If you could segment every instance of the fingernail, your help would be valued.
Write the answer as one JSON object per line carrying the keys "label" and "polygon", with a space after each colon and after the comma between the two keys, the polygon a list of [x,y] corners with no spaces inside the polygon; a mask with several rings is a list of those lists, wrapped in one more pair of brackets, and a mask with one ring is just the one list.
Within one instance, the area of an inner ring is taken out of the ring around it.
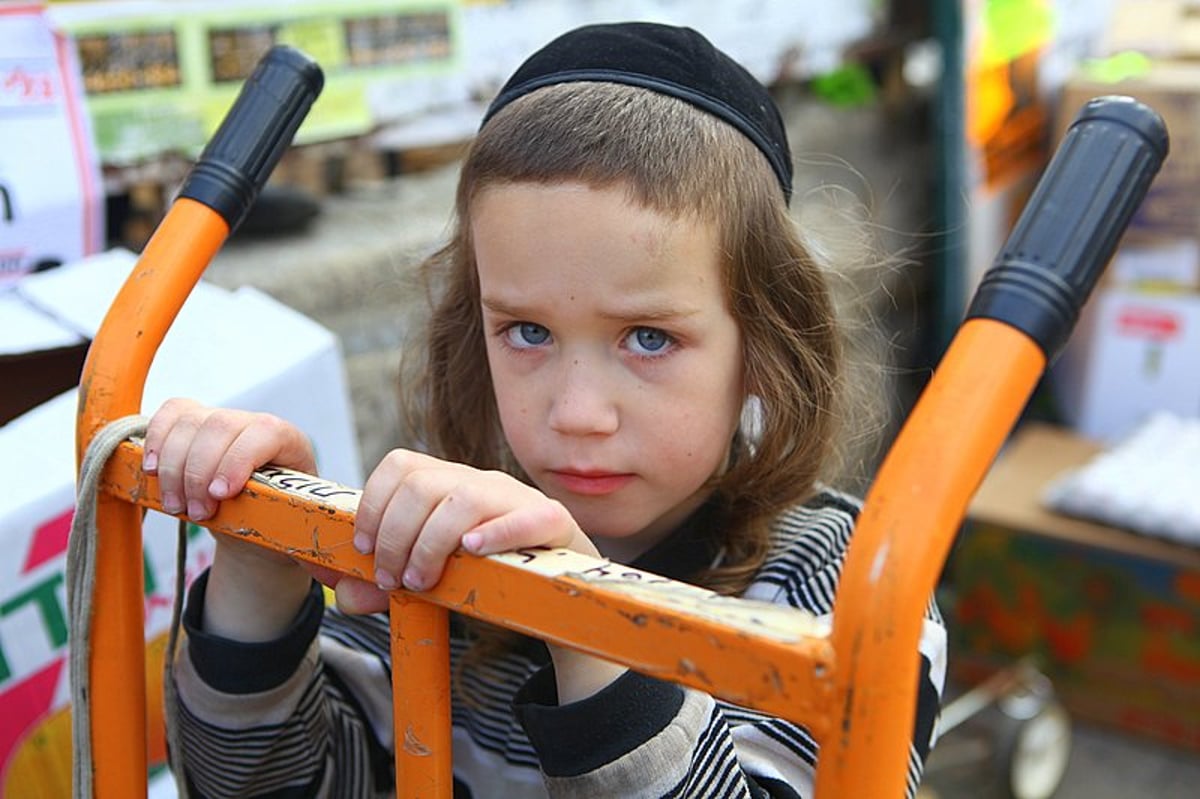
{"label": "fingernail", "polygon": [[353,546],[360,554],[370,554],[373,548],[372,539],[364,533],[355,533],[353,540]]}
{"label": "fingernail", "polygon": [[462,537],[462,546],[470,552],[477,552],[481,549],[483,541],[482,534],[476,533],[468,533]]}
{"label": "fingernail", "polygon": [[222,477],[217,477],[210,483],[209,490],[210,494],[219,499],[224,499],[228,497],[229,489],[228,482]]}
{"label": "fingernail", "polygon": [[176,494],[170,493],[164,493],[162,497],[162,506],[164,511],[169,514],[179,514],[183,509],[183,505],[180,499]]}
{"label": "fingernail", "polygon": [[207,518],[208,514],[207,510],[203,503],[193,500],[188,502],[188,517],[195,521],[199,521]]}
{"label": "fingernail", "polygon": [[144,452],[143,465],[143,470],[147,472],[152,472],[156,469],[158,461],[157,453],[150,451]]}
{"label": "fingernail", "polygon": [[424,589],[423,578],[413,570],[411,569],[405,571],[403,578],[403,584],[408,590],[415,591],[420,591]]}
{"label": "fingernail", "polygon": [[381,589],[387,591],[393,590],[397,588],[398,584],[394,576],[381,569],[377,569],[375,573],[375,578],[377,586]]}

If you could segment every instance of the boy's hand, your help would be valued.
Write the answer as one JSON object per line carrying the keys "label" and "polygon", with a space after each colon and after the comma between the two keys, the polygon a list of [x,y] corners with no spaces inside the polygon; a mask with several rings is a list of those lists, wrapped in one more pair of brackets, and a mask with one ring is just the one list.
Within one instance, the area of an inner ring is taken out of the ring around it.
{"label": "boy's hand", "polygon": [[[297,428],[269,414],[210,408],[190,400],[171,399],[152,416],[145,437],[143,470],[158,476],[164,510],[200,521],[212,517],[221,501],[238,495],[254,470],[268,463],[315,474],[315,461],[309,440]],[[218,537],[205,601],[204,630],[237,641],[262,641],[275,639],[287,629],[308,593],[310,578],[290,557],[275,551],[228,537]]]}
{"label": "boy's hand", "polygon": [[471,553],[485,555],[531,546],[566,547],[598,558],[599,553],[562,504],[503,472],[481,470],[406,450],[395,450],[388,454],[367,480],[356,518],[354,545],[362,553],[375,553],[376,587],[350,578],[339,582],[337,589],[339,607],[352,612],[370,612],[387,608],[386,591],[400,586],[417,591],[432,587],[440,579],[446,559],[461,546]]}
{"label": "boy's hand", "polygon": [[170,399],[151,418],[145,438],[143,469],[158,476],[164,510],[172,514],[184,513],[194,521],[201,521],[213,515],[219,502],[239,494],[254,470],[269,463],[315,475],[315,458],[308,438],[292,425],[270,414],[210,408],[187,399]]}

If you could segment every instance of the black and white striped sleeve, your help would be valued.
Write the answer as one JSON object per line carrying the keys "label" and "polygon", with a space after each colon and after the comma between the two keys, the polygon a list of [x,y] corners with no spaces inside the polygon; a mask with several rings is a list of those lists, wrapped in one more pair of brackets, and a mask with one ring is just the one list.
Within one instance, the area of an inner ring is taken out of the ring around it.
{"label": "black and white striped sleeve", "polygon": [[[320,588],[316,583],[291,628],[277,641],[249,645],[208,635],[201,630],[207,573],[192,586],[184,621],[186,639],[173,668],[180,701],[180,739],[191,796],[206,799],[238,798],[289,799],[293,797],[374,796],[392,786],[389,755],[391,718],[386,718],[388,741],[379,741],[380,724],[372,724],[360,701],[361,685],[347,686],[347,679],[369,682],[370,671],[379,671],[379,685],[389,684],[385,666],[317,640],[325,605]],[[347,670],[328,668],[341,655],[358,660]]]}

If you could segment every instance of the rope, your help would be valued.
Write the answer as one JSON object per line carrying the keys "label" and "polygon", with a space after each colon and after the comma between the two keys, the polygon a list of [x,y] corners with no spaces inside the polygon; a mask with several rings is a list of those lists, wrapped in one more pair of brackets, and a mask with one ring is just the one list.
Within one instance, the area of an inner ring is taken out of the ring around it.
{"label": "rope", "polygon": [[177,650],[185,590],[185,574],[187,554],[187,522],[181,519],[178,524],[173,605],[167,645],[163,661],[164,719],[167,746],[168,765],[175,779],[178,799],[189,799],[189,787],[182,761],[182,746],[180,734],[178,692],[173,672],[173,663]]}
{"label": "rope", "polygon": [[[148,419],[134,415],[113,421],[95,435],[83,457],[77,489],[76,508],[69,537],[66,567],[66,590],[68,603],[69,663],[72,709],[73,773],[73,796],[77,799],[92,799],[94,793],[91,736],[89,666],[91,645],[90,641],[96,566],[96,512],[99,483],[104,466],[119,444],[131,437],[144,435]],[[186,524],[180,521],[176,565],[175,595],[167,650],[164,654],[164,708],[166,719],[169,761],[182,799],[187,797],[186,783],[180,767],[175,683],[170,672],[177,643],[182,604],[186,539]]]}

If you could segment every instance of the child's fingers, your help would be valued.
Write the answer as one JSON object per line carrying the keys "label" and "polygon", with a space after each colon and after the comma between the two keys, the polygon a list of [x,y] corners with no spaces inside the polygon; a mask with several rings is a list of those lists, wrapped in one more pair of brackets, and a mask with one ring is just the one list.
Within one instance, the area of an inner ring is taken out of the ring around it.
{"label": "child's fingers", "polygon": [[390,590],[403,586],[411,590],[425,590],[438,583],[448,557],[461,546],[482,555],[529,546],[566,546],[591,555],[599,554],[563,505],[507,475],[483,471],[399,449],[386,456],[367,481],[356,516],[354,545],[361,553],[375,553],[373,577],[379,589]]}
{"label": "child's fingers", "polygon": [[429,510],[428,504],[420,504],[416,497],[398,488],[392,495],[380,521],[378,529],[374,534],[375,571],[374,578],[380,589],[389,590],[400,587],[402,575],[410,553]]}
{"label": "child's fingers", "polygon": [[143,467],[145,471],[152,474],[157,472],[163,444],[180,417],[187,413],[194,413],[202,407],[192,400],[174,398],[166,401],[150,418],[144,440],[144,450]]}
{"label": "child's fingers", "polygon": [[143,469],[159,476],[164,509],[171,513],[187,513],[190,518],[199,521],[212,516],[220,500],[236,495],[244,486],[253,470],[271,462],[308,472],[316,471],[309,440],[293,426],[272,415],[233,410],[209,408],[191,400],[170,399],[152,416],[147,429]]}
{"label": "child's fingers", "polygon": [[424,590],[434,585],[440,580],[446,560],[459,548],[464,532],[472,529],[491,513],[494,503],[487,500],[487,486],[473,486],[478,495],[472,496],[472,489],[448,492],[433,508],[412,545],[401,575],[401,582],[406,589],[418,591]]}
{"label": "child's fingers", "polygon": [[188,498],[185,483],[185,476],[188,466],[189,454],[204,417],[204,412],[198,408],[180,414],[175,417],[165,435],[156,444],[155,452],[157,461],[155,470],[159,479],[163,508],[168,514],[185,513]]}
{"label": "child's fingers", "polygon": [[469,552],[479,555],[487,555],[535,546],[566,547],[591,556],[599,555],[593,544],[583,533],[564,506],[550,499],[544,499],[518,508],[478,524],[462,538],[462,545]]}
{"label": "child's fingers", "polygon": [[[256,413],[237,416],[227,421],[237,430],[237,434],[223,449],[206,488],[210,496],[218,500],[234,496],[242,490],[253,471],[268,463],[308,473],[316,473],[315,458],[308,438],[296,428],[278,417],[268,414]],[[206,424],[217,424],[216,414]]]}
{"label": "child's fingers", "polygon": [[[183,478],[183,488],[187,514],[192,520],[201,521],[208,518],[215,512],[218,501],[229,495],[227,491],[223,496],[214,497],[211,488],[218,469],[230,448],[251,422],[251,413],[226,410],[214,410],[206,416],[196,429],[187,452]],[[245,481],[243,476],[237,490]]]}
{"label": "child's fingers", "polygon": [[374,551],[375,540],[383,515],[391,501],[394,488],[402,479],[407,470],[403,463],[407,453],[401,450],[392,450],[376,467],[367,478],[356,512],[355,521],[354,546],[361,553],[368,554]]}
{"label": "child's fingers", "polygon": [[[377,536],[382,524],[384,516],[397,492],[406,490],[414,502],[419,501],[417,487],[409,483],[410,476],[419,470],[429,472],[431,468],[440,469],[444,467],[444,462],[407,450],[397,449],[388,453],[367,478],[356,512],[354,546],[361,553],[368,554],[374,551]],[[426,501],[426,507],[420,517],[422,522],[434,503]]]}

